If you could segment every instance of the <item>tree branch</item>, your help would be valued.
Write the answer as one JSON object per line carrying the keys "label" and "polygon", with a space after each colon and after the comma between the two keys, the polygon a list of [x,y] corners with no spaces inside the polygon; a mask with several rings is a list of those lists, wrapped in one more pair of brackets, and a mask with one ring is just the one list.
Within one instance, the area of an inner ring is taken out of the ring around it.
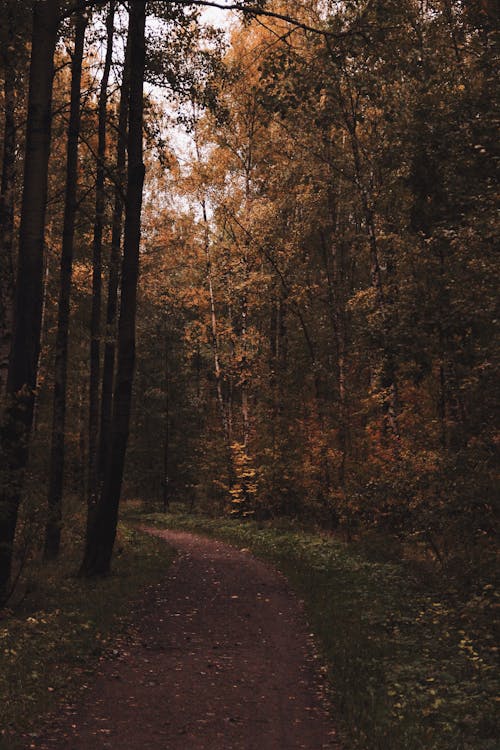
{"label": "tree branch", "polygon": [[295,28],[314,33],[324,37],[333,38],[343,38],[358,34],[363,35],[362,31],[358,29],[341,32],[334,32],[312,26],[293,17],[286,14],[264,9],[260,7],[248,5],[242,2],[232,2],[229,4],[224,4],[215,0],[183,0],[182,4],[186,6],[196,6],[216,8],[223,10],[240,12],[247,16],[258,18],[259,16],[277,19],[293,25]]}

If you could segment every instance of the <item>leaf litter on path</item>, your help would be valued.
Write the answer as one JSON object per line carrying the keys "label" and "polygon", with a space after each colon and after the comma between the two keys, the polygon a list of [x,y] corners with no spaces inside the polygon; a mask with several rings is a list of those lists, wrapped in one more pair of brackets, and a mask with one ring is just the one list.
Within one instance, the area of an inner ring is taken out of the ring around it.
{"label": "leaf litter on path", "polygon": [[322,673],[300,604],[283,576],[247,553],[222,543],[182,532],[146,529],[174,546],[180,553],[163,582],[145,597],[125,647],[117,646],[111,654],[80,705],[68,708],[44,734],[28,746],[37,750],[122,750],[187,750],[332,750],[339,747],[333,722],[321,690]]}

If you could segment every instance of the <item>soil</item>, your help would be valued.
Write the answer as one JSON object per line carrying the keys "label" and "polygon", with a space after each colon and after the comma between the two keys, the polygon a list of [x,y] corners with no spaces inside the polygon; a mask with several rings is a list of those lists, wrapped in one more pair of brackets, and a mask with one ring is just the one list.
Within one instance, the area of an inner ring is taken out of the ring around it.
{"label": "soil", "polygon": [[136,615],[132,635],[114,650],[113,658],[107,659],[79,705],[67,708],[49,730],[26,746],[43,750],[321,750],[339,747],[324,691],[324,682],[301,606],[282,575],[251,556],[249,552],[188,533],[147,529],[149,533],[161,536],[179,552],[163,583],[149,591]]}

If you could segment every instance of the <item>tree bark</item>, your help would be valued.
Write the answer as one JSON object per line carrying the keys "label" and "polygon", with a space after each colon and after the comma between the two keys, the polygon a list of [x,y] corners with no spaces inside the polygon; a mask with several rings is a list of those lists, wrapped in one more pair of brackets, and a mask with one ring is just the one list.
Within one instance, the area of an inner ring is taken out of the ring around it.
{"label": "tree bark", "polygon": [[80,96],[85,34],[87,23],[87,16],[79,11],[75,20],[75,38],[73,55],[70,106],[70,117],[68,130],[66,187],[60,271],[60,281],[56,343],[53,401],[53,410],[48,493],[48,513],[45,534],[44,555],[45,559],[55,558],[59,553],[61,533],[61,511],[65,457],[65,434],[67,383],[68,345],[70,313],[70,304],[75,224],[77,208],[78,160],[78,146],[80,126]]}
{"label": "tree bark", "polygon": [[[206,261],[206,273],[210,304],[211,336],[214,365],[214,372],[216,385],[217,403],[219,409],[227,459],[228,473],[230,484],[234,475],[231,451],[232,434],[229,410],[225,402],[223,392],[223,376],[220,364],[219,343],[218,327],[213,284],[212,263],[210,248],[210,230],[208,217],[206,196],[201,195],[199,201],[202,212],[203,228],[203,242]],[[198,140],[198,134],[195,128],[194,146],[198,163],[201,164],[201,153]]]}
{"label": "tree bark", "polygon": [[105,179],[106,163],[108,85],[112,61],[115,6],[114,0],[110,4],[106,22],[107,34],[107,47],[100,88],[98,110],[98,137],[95,205],[95,217],[93,235],[93,253],[92,298],[90,332],[89,420],[88,453],[88,481],[89,495],[88,501],[90,509],[97,503],[98,489],[98,459],[97,455],[99,420],[100,343],[101,333],[102,277],[102,244],[105,208]]}
{"label": "tree bark", "polygon": [[164,425],[163,463],[162,482],[162,498],[163,512],[167,512],[170,506],[170,479],[169,475],[170,463],[170,380],[171,382],[170,371],[169,342],[167,334],[165,337],[165,402]]}
{"label": "tree bark", "polygon": [[202,201],[202,207],[204,220],[205,236],[205,249],[207,273],[207,280],[209,292],[210,304],[212,346],[214,361],[214,370],[216,385],[217,400],[220,412],[221,419],[226,446],[228,450],[232,439],[229,420],[223,395],[222,386],[222,373],[220,365],[219,348],[219,340],[217,326],[217,321],[212,276],[212,264],[210,254],[210,243],[208,235],[208,222],[205,201]]}
{"label": "tree bark", "polygon": [[121,248],[124,202],[123,196],[125,188],[126,172],[127,126],[128,122],[130,74],[130,46],[127,40],[120,99],[118,129],[118,135],[116,165],[116,179],[113,214],[110,262],[106,316],[106,331],[103,364],[99,442],[98,471],[99,485],[102,487],[110,440],[114,370],[115,366],[116,330],[120,270]]}
{"label": "tree bark", "polygon": [[44,238],[51,128],[51,110],[53,79],[53,61],[60,16],[60,1],[46,0],[34,4],[25,160],[16,291],[14,309],[14,326],[7,382],[7,405],[2,425],[1,442],[2,465],[6,475],[2,477],[0,505],[0,604],[8,597],[8,586],[12,564],[13,546],[22,487],[22,477],[28,461],[29,440],[32,425],[39,354],[42,311]]}
{"label": "tree bark", "polygon": [[9,3],[6,10],[6,37],[1,56],[4,81],[4,129],[2,171],[0,190],[0,403],[2,403],[6,388],[13,319],[13,304],[14,282],[13,258],[14,203],[15,160],[16,138],[15,113],[16,96],[15,89],[16,74],[11,50],[14,40],[14,23],[11,4]]}
{"label": "tree bark", "polygon": [[145,0],[133,0],[130,6],[129,33],[131,56],[127,184],[124,241],[116,381],[114,394],[110,452],[106,467],[103,489],[95,512],[87,529],[86,547],[81,572],[85,576],[103,575],[109,572],[116,531],[126,449],[128,439],[135,355],[135,328],[141,223],[142,195],[145,169],[142,154],[143,132],[143,87],[145,63]]}

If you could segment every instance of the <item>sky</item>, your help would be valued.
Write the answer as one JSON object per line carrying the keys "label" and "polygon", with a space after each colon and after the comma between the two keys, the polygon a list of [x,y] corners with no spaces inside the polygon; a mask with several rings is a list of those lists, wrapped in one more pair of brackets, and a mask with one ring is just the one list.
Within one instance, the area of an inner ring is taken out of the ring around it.
{"label": "sky", "polygon": [[203,17],[206,22],[214,25],[215,26],[222,26],[227,22],[226,17],[230,15],[227,11],[223,11],[219,9],[215,8],[205,8],[203,11]]}

